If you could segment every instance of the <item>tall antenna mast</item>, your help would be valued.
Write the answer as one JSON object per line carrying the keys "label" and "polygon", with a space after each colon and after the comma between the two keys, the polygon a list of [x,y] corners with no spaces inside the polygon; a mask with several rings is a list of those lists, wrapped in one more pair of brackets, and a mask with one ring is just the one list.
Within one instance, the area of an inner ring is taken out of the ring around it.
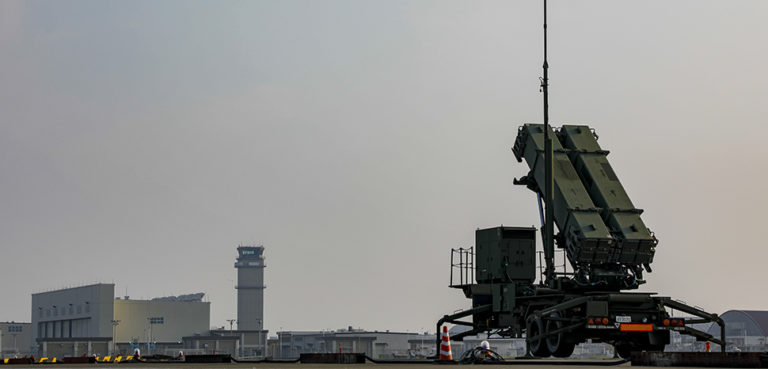
{"label": "tall antenna mast", "polygon": [[553,287],[555,281],[554,272],[554,235],[553,212],[553,156],[552,139],[550,132],[548,105],[548,72],[547,49],[547,0],[543,0],[544,20],[543,26],[544,36],[544,51],[543,74],[540,85],[543,96],[544,131],[545,147],[545,187],[544,191],[545,213],[544,249],[546,264],[545,275],[547,284]]}

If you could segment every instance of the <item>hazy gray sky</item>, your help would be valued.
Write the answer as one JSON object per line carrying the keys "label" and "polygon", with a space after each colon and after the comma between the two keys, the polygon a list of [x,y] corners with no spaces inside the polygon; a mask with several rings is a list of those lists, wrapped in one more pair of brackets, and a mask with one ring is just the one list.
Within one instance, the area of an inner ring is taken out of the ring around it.
{"label": "hazy gray sky", "polygon": [[[352,325],[370,329],[418,330],[432,327],[439,316],[469,306],[459,291],[448,289],[450,248],[472,245],[476,227],[538,224],[535,194],[511,182],[528,171],[510,152],[519,124],[540,121],[541,1],[162,1],[4,1],[0,2],[0,320],[29,321],[30,293],[99,281],[116,283],[117,292],[139,298],[203,291],[212,303],[212,325],[235,317],[234,260],[238,243],[263,243],[266,248],[266,327],[271,330],[337,328]],[[719,313],[730,308],[768,309],[765,291],[768,158],[768,3],[764,1],[550,1],[551,118],[554,123],[583,123],[595,127],[616,171],[660,243],[646,288]]]}

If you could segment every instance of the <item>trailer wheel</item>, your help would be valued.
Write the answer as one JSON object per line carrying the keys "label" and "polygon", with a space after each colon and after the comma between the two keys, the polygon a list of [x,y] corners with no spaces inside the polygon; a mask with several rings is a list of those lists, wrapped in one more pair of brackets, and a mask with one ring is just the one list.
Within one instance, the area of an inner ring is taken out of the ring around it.
{"label": "trailer wheel", "polygon": [[632,347],[630,344],[626,343],[615,344],[615,350],[616,352],[621,358],[625,359],[629,359],[631,355]]}
{"label": "trailer wheel", "polygon": [[[560,333],[548,335],[546,339],[546,344],[549,352],[554,356],[560,358],[565,358],[571,356],[575,348],[575,341],[570,338],[568,334],[561,332]],[[548,320],[545,326],[547,333],[563,328],[563,322],[557,319],[561,317],[556,311],[549,316],[556,319],[555,320]]]}
{"label": "trailer wheel", "polygon": [[[528,347],[529,351],[533,356],[538,357],[549,357],[550,353],[547,346],[545,338],[539,338],[535,340],[527,339]],[[541,318],[537,318],[527,325],[526,333],[527,337],[534,337],[542,334],[545,332],[544,328],[544,324]]]}

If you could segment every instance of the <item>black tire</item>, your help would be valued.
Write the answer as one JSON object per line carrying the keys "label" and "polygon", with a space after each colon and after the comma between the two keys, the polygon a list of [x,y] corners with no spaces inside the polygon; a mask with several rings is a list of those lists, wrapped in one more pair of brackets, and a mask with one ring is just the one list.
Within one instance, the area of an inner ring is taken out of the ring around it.
{"label": "black tire", "polygon": [[575,349],[576,344],[574,342],[567,340],[561,341],[559,346],[556,351],[552,351],[552,356],[559,358],[566,358],[570,357],[573,353]]}
{"label": "black tire", "polygon": [[623,344],[616,344],[615,347],[616,352],[619,356],[620,357],[624,359],[629,359],[631,355],[632,347],[631,345],[626,343],[621,343]]}
{"label": "black tire", "polygon": [[[554,357],[565,358],[571,356],[575,348],[575,341],[566,333],[562,332],[557,334],[548,335],[546,339],[546,343],[548,350]],[[547,320],[545,327],[546,332],[548,333],[563,327],[563,322],[558,320]],[[556,311],[549,316],[553,318],[560,318],[559,314]]]}
{"label": "black tire", "polygon": [[[527,339],[528,346],[530,354],[536,357],[549,357],[550,355],[545,339],[540,338],[535,340],[531,340]],[[526,333],[527,337],[532,337],[540,335],[545,332],[544,327],[544,322],[539,318],[537,318],[527,326]]]}

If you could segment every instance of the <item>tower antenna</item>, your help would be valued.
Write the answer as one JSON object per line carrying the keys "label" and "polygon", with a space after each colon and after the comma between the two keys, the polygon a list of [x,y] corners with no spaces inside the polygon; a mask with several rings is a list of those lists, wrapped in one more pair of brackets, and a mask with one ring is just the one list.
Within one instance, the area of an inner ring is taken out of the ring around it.
{"label": "tower antenna", "polygon": [[547,39],[547,0],[543,0],[543,7],[544,21],[543,25],[544,37],[544,51],[543,74],[540,87],[543,94],[544,139],[545,143],[545,184],[544,195],[545,209],[544,250],[546,262],[546,267],[545,271],[546,283],[550,285],[554,285],[554,235],[553,212],[553,177],[552,173],[553,163],[553,157],[552,138],[550,134],[551,129],[549,123],[548,82]]}

